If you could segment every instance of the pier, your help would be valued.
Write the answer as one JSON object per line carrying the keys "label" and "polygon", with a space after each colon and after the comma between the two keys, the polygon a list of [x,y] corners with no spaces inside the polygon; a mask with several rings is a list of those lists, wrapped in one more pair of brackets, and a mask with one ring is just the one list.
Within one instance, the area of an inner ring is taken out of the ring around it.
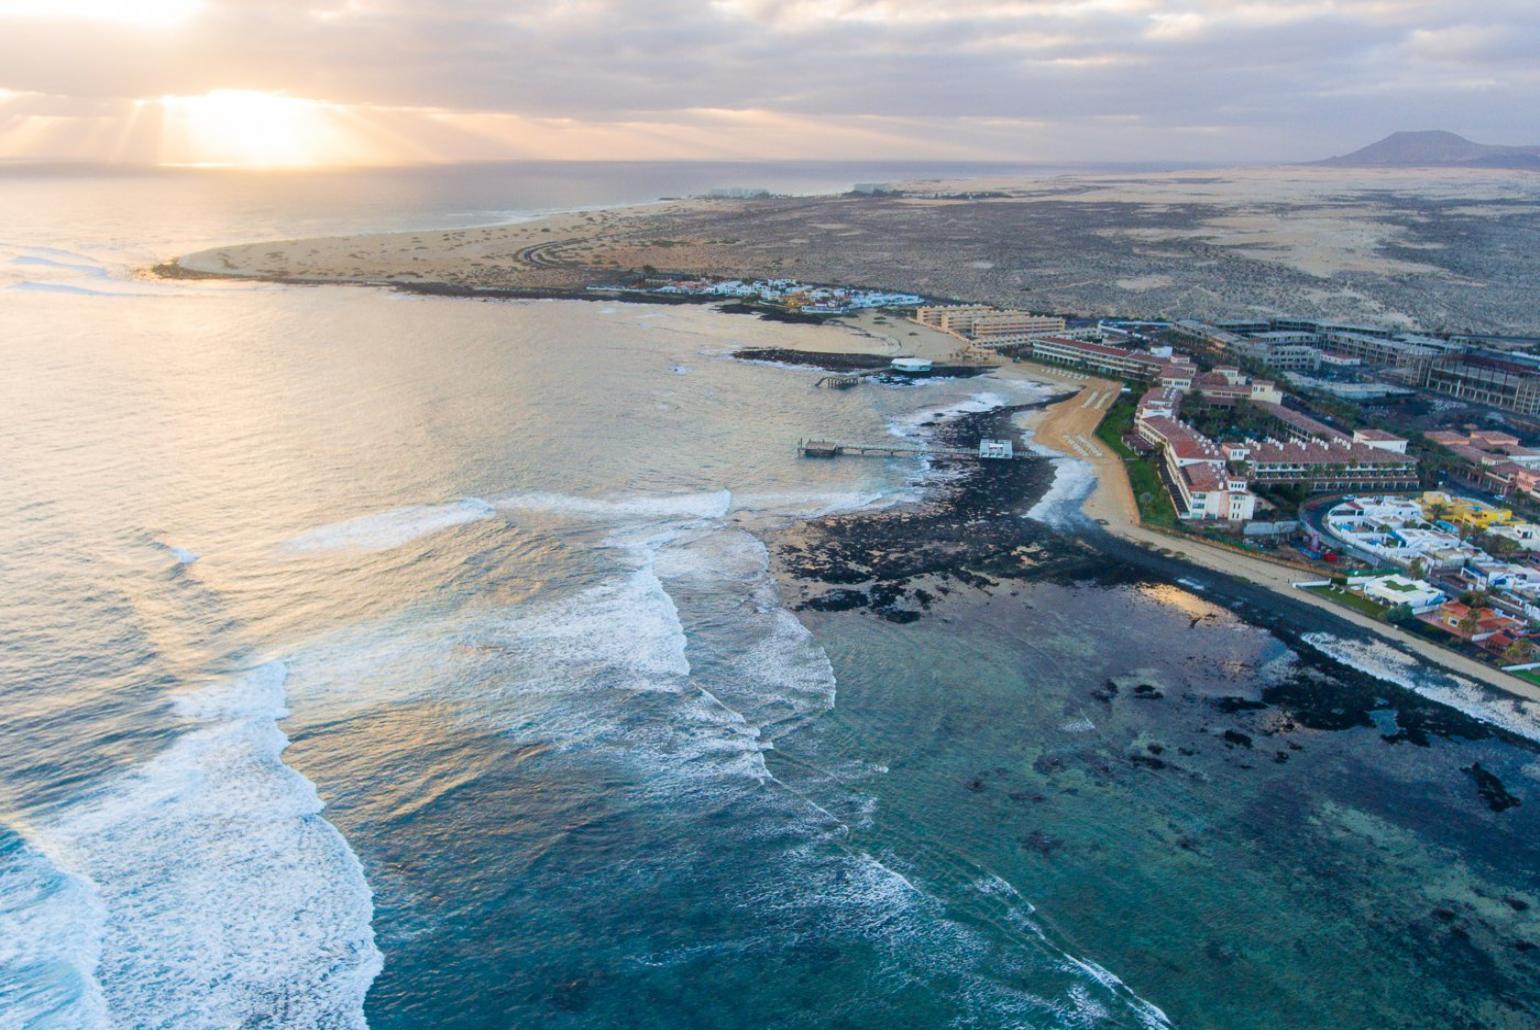
{"label": "pier", "polygon": [[882,444],[850,443],[816,439],[799,439],[797,446],[801,457],[829,459],[841,457],[901,458],[910,457],[941,456],[972,458],[983,460],[1014,460],[1017,456],[1007,441],[983,440],[977,448],[925,447]]}
{"label": "pier", "polygon": [[862,375],[826,375],[815,382],[815,388],[821,388],[843,390],[849,389],[861,383]]}

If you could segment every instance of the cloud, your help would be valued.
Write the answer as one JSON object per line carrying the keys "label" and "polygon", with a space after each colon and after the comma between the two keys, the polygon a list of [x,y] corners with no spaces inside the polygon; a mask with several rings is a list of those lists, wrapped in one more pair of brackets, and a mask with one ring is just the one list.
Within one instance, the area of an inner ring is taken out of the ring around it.
{"label": "cloud", "polygon": [[[0,0],[0,89],[53,99],[49,130],[31,114],[30,136],[59,145],[72,105],[99,145],[105,104],[227,90],[276,93],[345,111],[399,142],[397,158],[582,153],[605,146],[634,146],[656,156],[814,156],[846,144],[846,156],[1042,158],[1047,148],[1065,157],[1097,159],[1286,159],[1341,152],[1397,128],[1437,125],[1496,142],[1529,142],[1537,127],[1523,113],[1540,108],[1540,71],[1523,42],[1540,38],[1540,6],[1526,0],[1239,0],[651,0],[464,0],[453,4],[423,0],[163,0],[142,4],[143,19],[123,16],[136,5],[72,0],[65,18],[37,0]],[[14,98],[0,101],[0,133],[15,131]],[[0,137],[0,155],[22,149]]]}

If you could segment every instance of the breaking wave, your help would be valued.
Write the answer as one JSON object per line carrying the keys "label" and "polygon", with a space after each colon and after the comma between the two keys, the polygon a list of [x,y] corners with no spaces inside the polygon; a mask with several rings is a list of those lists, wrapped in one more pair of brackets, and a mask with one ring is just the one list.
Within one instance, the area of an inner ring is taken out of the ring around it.
{"label": "breaking wave", "polygon": [[109,274],[105,267],[79,255],[67,255],[74,260],[61,260],[57,258],[43,256],[36,252],[24,254],[11,260],[12,265],[55,268],[97,278],[104,278]]}
{"label": "breaking wave", "polygon": [[[793,514],[863,507],[882,498],[853,492],[734,495],[718,492],[588,498],[556,493],[519,493],[491,502],[499,510],[550,513],[601,526],[600,563],[522,603],[428,612],[332,633],[293,654],[290,690],[319,719],[392,701],[451,703],[458,716],[555,754],[576,754],[628,770],[622,781],[675,810],[729,805],[745,821],[741,832],[790,845],[769,869],[744,876],[732,902],[794,926],[816,923],[871,941],[894,965],[932,977],[978,1018],[1085,1025],[1132,1009],[1146,1026],[1164,1026],[1156,1011],[1096,964],[1068,955],[1033,925],[1019,928],[1017,961],[1052,971],[1056,986],[1044,997],[1027,996],[989,970],[987,937],[950,916],[944,897],[900,874],[892,864],[848,847],[849,828],[808,790],[829,775],[808,767],[805,754],[787,757],[800,772],[784,781],[766,761],[780,741],[835,708],[838,682],[828,656],[800,620],[780,603],[764,542],[726,520],[735,512]],[[361,534],[357,520],[329,528],[329,538],[352,540]],[[1012,908],[1023,921],[1031,909],[1018,899]],[[836,796],[849,788],[829,779]]]}
{"label": "breaking wave", "polygon": [[603,519],[650,519],[674,517],[697,518],[722,518],[727,514],[733,497],[728,490],[670,495],[644,495],[613,498],[590,498],[566,494],[543,492],[516,493],[497,499],[494,503],[498,509],[536,511]]}
{"label": "breaking wave", "polygon": [[170,544],[160,540],[152,541],[154,547],[167,553],[180,565],[189,565],[198,561],[201,556],[192,550],[179,546]]}
{"label": "breaking wave", "polygon": [[105,297],[124,297],[145,295],[133,291],[96,289],[58,282],[42,282],[31,280],[23,280],[11,284],[10,288],[18,291],[52,293],[80,296]]}
{"label": "breaking wave", "polygon": [[1054,478],[1049,488],[1027,513],[1028,518],[1058,529],[1066,528],[1082,517],[1081,506],[1098,484],[1094,469],[1087,461],[1058,454],[1041,445],[1032,444],[1033,450],[1050,458],[1054,469]]}
{"label": "breaking wave", "polygon": [[1535,741],[1540,741],[1540,703],[1503,694],[1492,688],[1457,675],[1441,671],[1379,639],[1367,640],[1342,639],[1325,632],[1304,633],[1301,639],[1318,651],[1345,665],[1453,708],[1481,721]]}
{"label": "breaking wave", "polygon": [[105,921],[98,896],[90,883],[57,867],[45,856],[19,839],[0,851],[0,1009],[6,1026],[106,1027],[109,1023],[105,997],[94,974],[100,958],[100,929]]}
{"label": "breaking wave", "polygon": [[312,784],[281,762],[288,741],[275,722],[284,715],[285,666],[272,662],[183,698],[175,707],[196,725],[155,757],[79,801],[27,835],[27,843],[0,872],[0,962],[35,986],[23,994],[19,1010],[46,1025],[224,1026],[261,1025],[363,1027],[363,997],[383,962],[373,940],[371,895],[360,865],[339,833],[319,815],[323,806]]}
{"label": "breaking wave", "polygon": [[805,518],[814,518],[846,512],[874,510],[917,498],[919,492],[901,491],[837,492],[790,491],[781,492],[741,493],[734,496],[732,511],[760,515]]}
{"label": "breaking wave", "polygon": [[928,435],[929,423],[959,415],[985,412],[1008,405],[1010,401],[1003,394],[981,390],[964,399],[922,408],[890,419],[888,425],[889,434],[904,439],[914,439]]}
{"label": "breaking wave", "polygon": [[326,525],[302,533],[285,542],[284,549],[298,553],[349,552],[378,552],[400,547],[420,537],[465,524],[491,518],[495,513],[493,506],[473,497],[455,502],[435,505],[412,505]]}

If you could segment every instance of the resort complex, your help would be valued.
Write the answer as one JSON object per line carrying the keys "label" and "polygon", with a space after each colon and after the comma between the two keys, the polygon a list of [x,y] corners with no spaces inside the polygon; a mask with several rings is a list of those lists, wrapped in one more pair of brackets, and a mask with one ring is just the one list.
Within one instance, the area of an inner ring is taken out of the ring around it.
{"label": "resort complex", "polygon": [[1035,337],[1050,334],[1062,334],[1066,328],[1066,320],[1059,316],[1037,315],[1026,311],[997,309],[986,305],[921,306],[916,312],[915,321],[949,333],[966,343],[995,348],[1026,343]]}
{"label": "resort complex", "polygon": [[[970,341],[981,358],[1008,357],[1121,381],[1125,395],[1104,420],[1103,441],[1121,443],[1142,518],[1162,529],[1254,551],[1287,537],[1290,564],[1306,560],[1327,579],[1302,584],[1335,603],[1408,628],[1486,662],[1525,672],[1540,650],[1531,640],[1533,624],[1540,625],[1540,525],[1499,504],[1424,487],[1444,480],[1490,497],[1540,503],[1540,449],[1530,449],[1516,433],[1473,426],[1395,432],[1350,416],[1357,399],[1332,389],[1297,395],[1280,384],[1303,380],[1359,388],[1365,398],[1442,395],[1444,388],[1425,385],[1430,369],[1489,366],[1494,359],[1467,349],[1466,343],[1374,328],[1283,320],[1205,325],[1197,323],[1103,322],[1092,328],[1031,332],[1026,312],[1010,312],[1025,337],[1000,347],[981,342],[993,317],[986,306],[920,308],[915,319]],[[1166,502],[1173,521],[1159,522],[1159,507]],[[1484,395],[1482,404],[1495,408],[1502,398]]]}
{"label": "resort complex", "polygon": [[1468,429],[1463,431],[1435,430],[1424,434],[1427,440],[1446,449],[1458,460],[1451,470],[1453,478],[1462,484],[1503,497],[1515,495],[1533,498],[1540,497],[1540,451],[1524,447],[1518,437],[1506,432]]}
{"label": "resort complex", "polygon": [[[1307,394],[1346,405],[1423,395],[1444,406],[1443,396],[1523,416],[1540,405],[1540,362],[1476,339],[1441,337],[1381,327],[1284,318],[1206,323],[1109,320],[1071,328],[1063,318],[981,305],[920,306],[914,320],[954,335],[983,360],[1009,356],[1121,380],[1140,391],[1127,443],[1160,456],[1161,477],[1181,520],[1234,523],[1258,517],[1257,488],[1284,487],[1315,493],[1419,489],[1427,472],[1419,459],[1432,455],[1439,473],[1454,483],[1504,498],[1540,499],[1540,450],[1530,451],[1514,433],[1470,427],[1460,430],[1434,428],[1412,438],[1369,425],[1336,426],[1312,413]],[[1194,408],[1202,414],[1207,431],[1190,423]]]}
{"label": "resort complex", "polygon": [[1170,352],[1136,351],[1093,340],[1072,338],[1065,336],[1040,336],[1027,341],[1017,349],[1017,356],[1030,357],[1038,361],[1066,366],[1121,379],[1147,381],[1162,380],[1168,384],[1189,381],[1197,369],[1184,359],[1173,357]]}
{"label": "resort complex", "polygon": [[1461,336],[1445,337],[1380,327],[1342,324],[1301,319],[1278,318],[1262,321],[1222,321],[1214,325],[1186,319],[1170,323],[1171,330],[1213,351],[1287,374],[1325,373],[1332,377],[1324,382],[1342,384],[1344,397],[1361,391],[1376,392],[1385,388],[1416,389],[1531,416],[1540,414],[1540,358],[1500,341]]}
{"label": "resort complex", "polygon": [[[1407,453],[1407,440],[1377,429],[1340,430],[1284,404],[1285,395],[1274,381],[1245,375],[1238,366],[1218,365],[1202,372],[1190,357],[1164,345],[1137,350],[1096,339],[1049,334],[1029,335],[1006,352],[1015,357],[1068,367],[1144,385],[1147,390],[1137,402],[1130,445],[1159,454],[1164,481],[1180,519],[1241,523],[1253,518],[1258,507],[1254,486],[1300,487],[1308,493],[1412,489],[1419,485],[1418,462]],[[1259,431],[1217,442],[1182,420],[1181,413],[1190,398],[1205,407],[1232,410],[1244,405]],[[987,308],[921,308],[917,318],[929,325],[977,326]]]}
{"label": "resort complex", "polygon": [[1341,434],[1321,424],[1319,435],[1305,435],[1293,419],[1300,414],[1268,400],[1254,400],[1248,392],[1244,398],[1284,428],[1279,437],[1248,438],[1220,443],[1210,439],[1177,418],[1186,392],[1172,387],[1153,387],[1142,396],[1136,409],[1134,427],[1139,441],[1160,454],[1167,482],[1172,485],[1179,516],[1185,519],[1241,521],[1253,518],[1256,502],[1248,485],[1301,486],[1308,492],[1414,488],[1418,483],[1417,462],[1405,453],[1406,441],[1383,433],[1371,439]]}
{"label": "resort complex", "polygon": [[695,298],[705,300],[735,300],[772,306],[794,314],[832,316],[879,308],[911,308],[923,303],[923,299],[916,294],[838,286],[807,284],[791,278],[757,279],[750,280],[726,278],[690,278],[679,276],[653,275],[635,284],[594,286],[589,288],[593,292],[612,293],[650,294],[661,297]]}

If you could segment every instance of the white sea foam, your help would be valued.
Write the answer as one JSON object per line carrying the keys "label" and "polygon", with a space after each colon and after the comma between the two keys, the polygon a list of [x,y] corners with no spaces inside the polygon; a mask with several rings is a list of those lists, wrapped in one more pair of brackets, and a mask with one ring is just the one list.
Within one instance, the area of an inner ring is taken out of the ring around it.
{"label": "white sea foam", "polygon": [[129,290],[95,289],[62,282],[47,282],[31,280],[22,280],[12,284],[10,288],[17,291],[66,294],[77,296],[110,297],[144,296],[145,292]]}
{"label": "white sea foam", "polygon": [[152,540],[151,545],[165,552],[175,559],[179,565],[189,565],[199,560],[201,556],[197,553],[189,549],[167,543],[160,540]]}
{"label": "white sea foam", "polygon": [[284,665],[274,662],[180,699],[177,710],[199,724],[158,755],[83,799],[29,835],[35,850],[84,887],[59,908],[71,917],[73,937],[25,938],[39,962],[58,961],[61,948],[74,952],[64,963],[87,980],[80,1012],[101,1017],[67,1025],[202,1026],[265,1025],[363,1027],[363,997],[382,964],[371,930],[372,903],[361,867],[339,833],[319,815],[322,805],[312,785],[280,760],[288,741],[275,723],[283,714]]}
{"label": "white sea foam", "polygon": [[[1150,1030],[1162,1030],[1171,1026],[1169,1019],[1162,1010],[1130,989],[1119,977],[1095,962],[1072,954],[1051,941],[1038,924],[1029,918],[1037,909],[1008,881],[993,873],[975,880],[974,886],[982,894],[1007,900],[1014,908],[1010,922],[1053,949],[1058,954],[1063,971],[1085,975],[1128,1006],[1141,1025]],[[1107,1014],[1101,1003],[1076,986],[1068,990],[1072,1004],[1069,1012],[1078,1018],[1091,1017],[1097,1022]]]}
{"label": "white sea foam", "polygon": [[1034,453],[1049,459],[1054,467],[1054,479],[1049,489],[1027,513],[1027,517],[1058,529],[1068,528],[1084,517],[1081,510],[1083,503],[1096,487],[1097,479],[1094,468],[1087,461],[1053,449],[1031,438],[1028,433],[1027,447]]}
{"label": "white sea foam", "polygon": [[[785,372],[816,374],[821,376],[829,374],[828,370],[817,364],[806,364],[767,359],[737,358],[735,349],[713,349],[703,348],[701,352],[702,356],[709,356],[731,361],[737,364],[750,365],[776,369]],[[809,352],[809,358],[816,358],[815,353]]]}
{"label": "white sea foam", "polygon": [[494,507],[479,499],[467,498],[452,503],[433,505],[411,505],[322,526],[294,536],[283,545],[286,550],[298,553],[344,552],[375,552],[395,549],[423,536],[492,517],[495,513]]}
{"label": "white sea foam", "polygon": [[[292,655],[292,690],[313,713],[376,704],[383,699],[452,698],[459,715],[518,733],[528,732],[555,749],[591,748],[647,769],[645,781],[662,789],[684,779],[765,777],[762,732],[833,704],[834,676],[827,658],[798,620],[778,605],[764,545],[746,531],[679,516],[626,531],[627,518],[642,506],[621,500],[607,506],[626,515],[611,519],[611,566],[591,583],[564,595],[512,606],[411,617],[329,635]],[[719,512],[727,498],[708,495]]]}
{"label": "white sea foam", "polygon": [[610,689],[678,692],[691,669],[685,656],[686,640],[674,604],[648,563],[619,573],[567,599],[514,612],[500,627],[488,627],[483,640],[504,647],[504,654],[525,655],[530,678],[523,680],[523,687],[537,682],[547,687],[568,689],[581,680]]}
{"label": "white sea foam", "polygon": [[588,742],[602,726],[592,720],[606,696],[617,692],[682,693],[690,670],[684,653],[686,641],[671,600],[646,563],[615,568],[591,584],[565,595],[516,605],[427,614],[409,613],[400,618],[337,631],[296,650],[291,657],[291,691],[311,711],[328,712],[428,697],[453,701],[460,715],[506,728],[539,725],[543,738],[556,741],[570,731],[574,743]]}
{"label": "white sea foam", "polygon": [[[1087,462],[1069,457],[1028,439],[1027,446],[1031,451],[1051,459],[1056,472],[1049,489],[1027,513],[1027,517],[1057,528],[1069,527],[1080,515],[1080,506],[1096,485],[1095,472]],[[889,423],[889,434],[905,439],[922,439],[929,435],[928,423],[965,414],[982,412],[1024,401],[1041,399],[1052,390],[1041,385],[1017,380],[1004,380],[998,384],[1001,388],[1021,394],[1014,400],[994,391],[977,392],[962,400],[928,407],[891,419]],[[934,483],[941,475],[928,469],[924,480]]]}
{"label": "white sea foam", "polygon": [[963,398],[927,406],[889,419],[889,432],[893,435],[908,438],[928,433],[929,428],[925,423],[955,417],[959,415],[983,412],[1015,404],[1029,403],[1043,399],[1051,394],[1051,389],[1025,380],[988,378],[989,389],[976,391]]}
{"label": "white sea foam", "polygon": [[107,1003],[94,973],[99,962],[104,914],[93,884],[60,868],[31,846],[23,845],[0,862],[0,1025],[11,1027],[104,1027],[109,1025]]}
{"label": "white sea foam", "polygon": [[653,570],[649,551],[640,547],[626,554],[630,561],[598,583],[561,600],[521,607],[494,620],[481,620],[471,634],[479,653],[488,656],[488,686],[474,701],[475,716],[536,735],[557,750],[588,749],[637,767],[648,790],[673,791],[680,783],[738,775],[760,778],[764,775],[757,730],[704,689],[692,689],[688,642],[676,605]]}
{"label": "white sea foam", "polygon": [[57,258],[43,256],[34,252],[14,258],[11,263],[15,265],[55,268],[102,279],[108,275],[108,271],[104,266],[71,254],[72,260],[61,260]]}
{"label": "white sea foam", "polygon": [[[580,749],[635,768],[637,789],[668,796],[672,804],[763,784],[773,811],[777,835],[790,820],[807,819],[808,840],[791,851],[793,888],[780,878],[742,883],[745,903],[841,926],[944,978],[979,961],[988,948],[981,936],[946,917],[942,903],[917,883],[871,856],[827,848],[850,828],[800,788],[775,778],[764,759],[779,732],[835,705],[837,684],[828,658],[799,620],[779,604],[764,543],[722,520],[733,499],[715,494],[676,498],[614,498],[598,501],[555,495],[522,495],[510,504],[597,518],[610,529],[608,563],[587,585],[515,606],[451,613],[336,635],[294,656],[293,692],[310,708],[341,702],[372,705],[408,694],[452,702],[457,713],[559,751]],[[982,1013],[1060,1013],[1083,1024],[1111,1006],[1110,990],[1136,1008],[1141,1004],[1098,966],[1065,956],[1052,946],[1044,957],[1078,976],[1055,999],[1024,998],[982,975],[964,973],[969,1006]],[[214,694],[201,703],[220,712],[235,700]],[[871,804],[853,807],[870,819]],[[1023,919],[1031,910],[1017,899]]]}
{"label": "white sea foam", "polygon": [[1302,639],[1317,650],[1344,664],[1458,710],[1476,719],[1540,742],[1540,703],[1509,696],[1463,677],[1439,670],[1381,640],[1345,640],[1324,632],[1303,633]]}
{"label": "white sea foam", "polygon": [[889,434],[904,439],[911,439],[929,434],[929,427],[926,423],[959,415],[989,411],[1011,403],[1002,394],[990,391],[979,391],[963,399],[926,407],[891,418],[888,424]]}
{"label": "white sea foam", "polygon": [[[655,568],[658,555],[675,533],[669,530],[652,540],[616,548],[622,566],[597,584],[561,600],[522,607],[494,621],[482,620],[473,632],[478,650],[491,652],[497,686],[476,699],[482,716],[501,721],[517,711],[517,721],[534,729],[556,749],[592,748],[623,762],[640,764],[647,788],[669,792],[682,785],[744,777],[762,781],[767,778],[759,725],[744,716],[738,699],[741,686],[712,675],[710,683],[694,676],[689,640],[679,610]],[[651,695],[655,704],[639,706],[626,701],[625,693]],[[497,700],[500,690],[519,700],[516,705]],[[672,572],[685,573],[688,560],[674,564]]]}
{"label": "white sea foam", "polygon": [[845,512],[884,508],[914,497],[909,491],[831,491],[827,492],[807,491],[790,491],[734,494],[732,510],[761,515],[775,515],[800,518],[813,518]]}
{"label": "white sea foam", "polygon": [[515,493],[495,500],[495,506],[500,509],[536,511],[611,520],[652,519],[671,517],[717,519],[726,516],[733,498],[728,490],[706,492],[669,495],[637,495],[607,498],[592,498],[548,492]]}
{"label": "white sea foam", "polygon": [[701,652],[699,684],[703,676],[710,678],[715,698],[759,731],[791,724],[834,705],[837,679],[826,655],[795,615],[781,606],[771,575],[769,553],[763,542],[749,532],[734,528],[721,528],[680,536],[658,547],[652,568],[675,597],[681,619],[688,628],[692,650]]}
{"label": "white sea foam", "polygon": [[[954,882],[957,888],[975,887],[979,895],[969,907],[984,910],[983,919],[1013,937],[1012,960],[1016,971],[1024,960],[1061,976],[1057,989],[1043,995],[1019,989],[1019,976],[995,977],[988,969],[999,952],[999,944],[970,924],[951,917],[950,905],[967,900],[934,894],[923,878],[900,871],[895,862],[865,852],[824,850],[829,840],[814,838],[806,847],[791,851],[799,867],[794,889],[777,879],[750,894],[750,904],[776,918],[783,913],[815,921],[829,932],[864,936],[908,977],[931,982],[961,1002],[969,1013],[956,1020],[957,1025],[1053,1026],[1089,1027],[1101,1025],[1115,1012],[1129,1012],[1139,1025],[1154,1029],[1169,1026],[1162,1012],[1100,966],[1067,953],[1032,922],[1033,907],[1005,880],[989,874]],[[937,847],[938,857],[962,874],[967,863]]]}
{"label": "white sea foam", "polygon": [[658,536],[652,561],[655,573],[664,581],[684,581],[699,589],[720,588],[731,592],[735,602],[743,588],[735,585],[765,580],[768,570],[768,552],[762,543],[750,533],[739,530],[723,530],[714,525],[704,530],[692,533],[676,531]]}
{"label": "white sea foam", "polygon": [[1101,965],[1065,952],[1064,956],[1071,968],[1085,973],[1111,993],[1119,997],[1127,1003],[1142,1026],[1150,1030],[1166,1030],[1172,1025],[1162,1009],[1132,991],[1121,979]]}
{"label": "white sea foam", "polygon": [[775,604],[773,587],[766,583],[757,592],[757,615],[752,636],[730,660],[736,685],[773,702],[769,707],[783,706],[793,715],[833,708],[836,700],[837,681],[831,662],[803,624],[789,611]]}
{"label": "white sea foam", "polygon": [[[1065,456],[1053,456],[1054,476],[1051,486],[1027,513],[1027,517],[1055,528],[1065,528],[1081,517],[1081,505],[1096,486],[1097,480],[1093,467],[1085,461]],[[1046,448],[1034,447],[1039,453],[1054,454]]]}

